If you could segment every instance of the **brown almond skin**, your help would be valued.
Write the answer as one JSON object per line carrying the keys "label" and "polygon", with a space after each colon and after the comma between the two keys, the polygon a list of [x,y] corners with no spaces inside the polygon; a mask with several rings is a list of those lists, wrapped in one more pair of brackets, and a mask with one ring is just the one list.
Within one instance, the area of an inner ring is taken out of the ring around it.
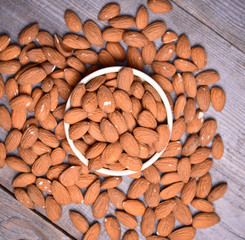
{"label": "brown almond skin", "polygon": [[223,109],[225,105],[226,99],[225,93],[224,90],[218,87],[213,87],[211,90],[211,101],[214,108],[217,112],[221,112]]}
{"label": "brown almond skin", "polygon": [[173,122],[173,125],[172,132],[170,140],[173,141],[177,141],[182,137],[185,132],[186,128],[186,124],[184,118],[182,117],[177,120]]}
{"label": "brown almond skin", "polygon": [[109,3],[111,4],[108,4],[101,9],[98,15],[98,20],[103,21],[105,21],[114,17],[118,16],[120,13],[120,7],[119,5],[114,3]]}
{"label": "brown almond skin", "polygon": [[100,123],[100,127],[101,133],[105,140],[108,142],[112,143],[117,141],[119,137],[118,132],[117,130],[111,122],[106,119],[102,119],[102,121]]}
{"label": "brown almond skin", "polygon": [[163,218],[158,222],[157,229],[157,234],[160,236],[165,237],[169,235],[173,230],[175,223],[175,218],[173,214],[171,212],[169,215],[164,218]]}
{"label": "brown almond skin", "polygon": [[16,129],[14,129],[10,131],[5,141],[5,148],[7,153],[11,152],[19,146],[22,136],[22,133],[18,130]]}
{"label": "brown almond skin", "polygon": [[14,194],[17,200],[24,206],[31,209],[34,209],[34,204],[33,202],[25,190],[26,189],[20,188],[15,188],[14,190]]}
{"label": "brown almond skin", "polygon": [[186,157],[181,159],[180,159],[178,163],[177,170],[179,177],[180,180],[186,183],[187,183],[190,177],[191,171],[191,164],[188,158]]}
{"label": "brown almond skin", "polygon": [[21,174],[16,177],[15,178],[12,183],[12,186],[15,187],[25,187],[30,184],[34,183],[36,179],[36,176],[34,174],[30,173],[23,173]]}
{"label": "brown almond skin", "polygon": [[137,157],[139,156],[139,147],[138,143],[132,134],[131,134],[127,132],[122,135],[121,135],[119,140],[122,147],[124,151],[130,155],[130,156]]}
{"label": "brown almond skin", "polygon": [[203,70],[205,67],[207,62],[207,58],[206,53],[204,48],[200,46],[196,46],[191,48],[191,58],[193,62],[198,68],[199,70]]}
{"label": "brown almond skin", "polygon": [[109,204],[109,200],[108,193],[106,192],[104,192],[100,194],[95,201],[92,208],[93,216],[98,219],[102,218],[106,215],[108,208]]}
{"label": "brown almond skin", "polygon": [[199,107],[202,111],[207,112],[209,108],[211,100],[211,96],[209,88],[206,86],[200,86],[197,91],[197,95],[196,96],[197,102]]}
{"label": "brown almond skin", "polygon": [[175,199],[170,199],[165,201],[164,201],[159,204],[155,209],[154,211],[156,216],[156,219],[161,219],[167,217],[169,215],[176,205],[176,203]]}
{"label": "brown almond skin", "polygon": [[179,58],[188,59],[191,55],[191,48],[190,43],[187,36],[184,34],[183,34],[178,38],[176,46],[176,53]]}
{"label": "brown almond skin", "polygon": [[86,192],[84,196],[84,204],[87,205],[92,205],[98,196],[100,192],[100,180],[96,180],[95,182],[90,185]]}
{"label": "brown almond skin", "polygon": [[169,199],[175,196],[183,189],[184,183],[182,182],[176,182],[178,183],[174,183],[163,189],[160,193],[161,198],[164,200]]}
{"label": "brown almond skin", "polygon": [[172,232],[168,237],[170,240],[176,240],[180,239],[179,240],[183,238],[184,236],[186,240],[190,240],[194,239],[195,235],[196,235],[196,231],[194,227],[183,227],[181,228],[180,228]]}
{"label": "brown almond skin", "polygon": [[99,238],[101,228],[99,223],[95,222],[97,223],[95,223],[91,226],[90,227],[86,233],[85,234],[83,240],[94,240],[98,239],[98,236]]}
{"label": "brown almond skin", "polygon": [[179,198],[175,197],[176,205],[173,210],[173,213],[176,219],[181,223],[185,225],[190,225],[192,221],[192,215],[187,205],[184,204]]}
{"label": "brown almond skin", "polygon": [[137,198],[143,194],[144,194],[148,187],[149,186],[149,182],[144,178],[139,178],[135,180],[131,185],[128,191],[128,195],[127,193],[128,198],[135,199]]}
{"label": "brown almond skin", "polygon": [[14,156],[8,156],[5,160],[6,164],[11,168],[17,171],[22,172],[30,172],[30,168],[27,164],[26,162],[19,158]]}
{"label": "brown almond skin", "polygon": [[34,164],[32,166],[32,173],[36,175],[37,176],[41,176],[47,173],[48,170],[51,165],[51,158],[49,154],[45,154],[41,156],[34,162]]}
{"label": "brown almond skin", "polygon": [[219,81],[220,77],[218,73],[216,71],[212,70],[208,70],[204,71],[200,73],[196,76],[196,81],[198,85],[207,85],[217,83],[215,82]]}
{"label": "brown almond skin", "polygon": [[138,224],[136,218],[132,215],[126,212],[122,211],[116,211],[115,214],[119,222],[126,227],[130,229],[132,229],[136,228]]}
{"label": "brown almond skin", "polygon": [[134,215],[135,216],[142,216],[144,214],[145,210],[145,206],[141,201],[137,200],[127,200],[123,202],[123,206],[124,210],[130,214]]}
{"label": "brown almond skin", "polygon": [[199,144],[199,136],[196,134],[192,134],[186,141],[182,149],[182,155],[185,156],[189,156],[193,153],[194,153],[197,148]]}
{"label": "brown almond skin", "polygon": [[121,230],[120,225],[118,221],[115,217],[106,217],[104,222],[104,226],[107,233],[110,238],[111,239],[115,240],[119,240],[121,235]]}
{"label": "brown almond skin", "polygon": [[70,210],[69,215],[71,220],[75,228],[79,231],[83,233],[86,233],[89,228],[89,224],[87,220],[84,216],[79,213],[71,211]]}
{"label": "brown almond skin", "polygon": [[154,211],[153,212],[152,208],[148,207],[145,211],[144,215],[142,216],[141,227],[141,232],[143,236],[149,236],[153,233],[155,229],[155,225],[156,217]]}
{"label": "brown almond skin", "polygon": [[125,233],[122,239],[123,240],[138,240],[139,238],[137,232],[133,230],[129,230],[126,232]]}
{"label": "brown almond skin", "polygon": [[111,92],[108,88],[104,86],[100,86],[98,91],[97,92],[97,96],[98,104],[101,110],[102,110],[107,113],[111,113],[115,111],[115,106],[116,106],[114,98]]}
{"label": "brown almond skin", "polygon": [[76,13],[71,10],[66,10],[64,17],[66,24],[69,29],[74,32],[78,32],[82,30],[82,24],[79,18],[76,14]]}
{"label": "brown almond skin", "polygon": [[196,197],[201,198],[205,198],[209,193],[212,187],[212,182],[211,175],[208,173],[206,173],[206,174],[199,178],[198,182],[197,183]]}
{"label": "brown almond skin", "polygon": [[167,0],[149,0],[147,3],[148,6],[150,10],[154,13],[163,14],[161,13],[166,13],[172,10],[172,6],[170,2]]}
{"label": "brown almond skin", "polygon": [[203,125],[200,131],[199,136],[200,145],[203,147],[207,145],[208,145],[209,142],[212,141],[213,138],[216,132],[217,128],[217,122],[214,120],[206,120]]}
{"label": "brown almond skin", "polygon": [[212,148],[212,156],[216,159],[218,160],[222,158],[224,151],[224,145],[221,137],[219,136],[221,135],[216,135],[213,141]]}
{"label": "brown almond skin", "polygon": [[144,194],[144,200],[146,204],[150,207],[155,207],[159,204],[160,200],[160,187],[158,183],[154,184],[149,184],[148,188]]}
{"label": "brown almond skin", "polygon": [[165,158],[159,158],[154,164],[155,167],[161,172],[169,172],[176,171],[177,169],[178,160],[177,158],[167,157]]}
{"label": "brown almond skin", "polygon": [[109,25],[115,28],[130,28],[135,25],[135,19],[133,17],[129,16],[117,16],[113,18],[108,21]]}
{"label": "brown almond skin", "polygon": [[204,175],[211,169],[213,164],[213,160],[209,158],[204,161],[200,163],[193,165],[192,164],[191,177],[195,178],[200,177]]}
{"label": "brown almond skin", "polygon": [[208,201],[215,201],[221,198],[226,192],[228,187],[227,183],[222,183],[224,184],[221,184],[212,189],[208,195]]}
{"label": "brown almond skin", "polygon": [[108,190],[108,195],[110,200],[115,207],[119,209],[123,209],[123,201],[127,200],[126,199],[126,196],[119,190],[115,188],[111,188],[109,189]]}
{"label": "brown almond skin", "polygon": [[147,26],[148,22],[149,15],[146,7],[142,5],[139,9],[136,15],[136,25],[138,29],[143,29]]}
{"label": "brown almond skin", "polygon": [[196,229],[201,229],[210,227],[216,225],[220,220],[219,216],[215,213],[199,213],[195,215],[193,219],[193,224],[192,222],[193,227],[198,228]]}
{"label": "brown almond skin", "polygon": [[187,182],[182,190],[181,195],[181,199],[183,203],[187,205],[192,201],[195,196],[196,192],[196,180],[194,179],[190,179],[188,183]]}
{"label": "brown almond skin", "polygon": [[35,37],[37,36],[39,29],[39,25],[37,24],[33,24],[31,25],[30,25],[23,30],[22,31],[19,35],[18,40],[21,45],[26,45],[31,42],[32,42]]}
{"label": "brown almond skin", "polygon": [[191,202],[191,204],[192,206],[200,211],[205,212],[214,212],[215,210],[214,206],[208,201],[204,199],[197,198],[195,199]]}
{"label": "brown almond skin", "polygon": [[46,208],[46,213],[49,219],[53,222],[54,222],[60,219],[62,215],[62,209],[61,207],[52,196],[47,196],[46,201],[45,210]]}
{"label": "brown almond skin", "polygon": [[32,184],[33,185],[28,185],[27,188],[27,192],[30,197],[34,203],[40,207],[45,207],[45,199],[42,193],[36,186]]}

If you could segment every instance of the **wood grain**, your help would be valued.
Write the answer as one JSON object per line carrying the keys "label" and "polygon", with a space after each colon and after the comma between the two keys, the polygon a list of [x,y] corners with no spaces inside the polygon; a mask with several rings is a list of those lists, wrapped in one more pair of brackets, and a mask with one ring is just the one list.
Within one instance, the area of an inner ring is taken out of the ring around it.
{"label": "wood grain", "polygon": [[[168,29],[174,30],[177,34],[186,33],[189,38],[192,45],[202,45],[207,52],[208,60],[207,69],[216,69],[219,73],[222,79],[216,85],[220,86],[226,91],[227,101],[224,110],[220,113],[216,113],[211,106],[206,118],[215,118],[218,123],[218,133],[221,135],[225,145],[225,152],[223,158],[218,161],[214,161],[214,166],[211,171],[214,185],[227,180],[229,186],[227,194],[221,199],[215,203],[216,211],[221,217],[221,223],[209,229],[199,230],[195,239],[199,240],[204,239],[245,239],[245,233],[243,225],[245,221],[245,209],[244,205],[245,197],[245,164],[244,160],[245,152],[244,146],[245,138],[245,125],[244,127],[245,113],[244,105],[245,99],[245,87],[244,83],[245,67],[245,54],[229,39],[225,40],[226,37],[222,35],[212,26],[202,22],[197,19],[196,13],[192,13],[191,6],[184,10],[180,3],[185,4],[193,1],[184,1],[174,0],[178,4],[173,3],[173,11],[163,15],[156,15],[150,12],[150,22],[161,20],[165,22]],[[0,32],[5,32],[10,34],[12,38],[12,42],[16,42],[19,31],[31,22],[39,22],[40,28],[48,31],[52,34],[56,32],[62,36],[69,31],[65,25],[63,18],[64,11],[68,8],[74,10],[84,22],[89,18],[97,22],[97,15],[102,6],[110,1],[100,0],[90,1],[84,0],[82,3],[74,0],[70,1],[44,1],[46,0],[34,1],[29,0],[25,1],[2,0],[0,8],[1,12],[0,17]],[[72,205],[62,207],[63,216],[56,224],[76,239],[81,239],[82,235],[73,227],[69,218],[69,210],[76,210],[82,212],[88,219],[91,224],[94,221],[90,206],[70,204]],[[142,1],[137,1],[127,0],[123,1],[115,0],[121,4],[122,14],[128,14],[134,16],[138,8],[142,4],[146,4],[146,0]],[[6,166],[0,172],[0,183],[12,192],[11,181],[17,173]],[[236,14],[231,12],[233,8],[224,14],[230,14],[232,21],[237,21],[237,25],[242,26],[245,21],[236,17],[244,11],[236,7]],[[127,176],[119,187],[122,191],[126,192],[131,181]],[[216,1],[215,12],[225,11],[220,1]],[[0,141],[4,141],[7,134],[7,132],[0,129]],[[103,227],[102,228],[100,239],[108,239],[107,235]],[[114,208],[111,204],[107,215],[114,214]],[[0,105],[6,105],[7,101],[5,97],[0,100]],[[224,30],[232,36],[232,28],[228,27]],[[159,38],[155,43],[158,49],[162,44]],[[221,19],[216,19],[214,25],[218,25],[222,23]],[[36,210],[45,216],[45,210],[37,208]],[[106,23],[100,21],[99,26],[103,29],[106,25]],[[150,73],[151,69],[147,66],[143,71]],[[202,5],[202,1],[196,1],[196,5]],[[231,5],[239,0],[232,0]],[[103,225],[103,219],[98,221]],[[122,226],[122,232],[127,230]],[[139,225],[136,230],[140,232]],[[139,239],[144,239],[141,234]],[[212,11],[209,8],[205,11]]]}
{"label": "wood grain", "polygon": [[190,0],[186,1],[180,0],[172,0],[177,4],[186,11],[195,17],[203,23],[212,29],[222,37],[242,51],[245,52],[245,46],[244,42],[245,36],[245,2],[240,0],[214,0],[204,0],[200,1]]}
{"label": "wood grain", "polygon": [[23,239],[30,240],[35,239],[39,240],[44,239],[58,239],[67,240],[72,238],[65,235],[65,234],[58,230],[48,222],[29,209],[28,209],[23,206],[1,188],[0,189],[0,239]]}

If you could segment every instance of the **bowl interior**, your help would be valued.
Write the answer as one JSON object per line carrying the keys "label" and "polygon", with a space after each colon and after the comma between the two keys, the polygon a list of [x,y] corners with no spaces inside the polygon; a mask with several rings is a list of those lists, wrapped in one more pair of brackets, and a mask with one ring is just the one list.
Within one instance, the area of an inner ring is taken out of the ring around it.
{"label": "bowl interior", "polygon": [[[134,69],[133,70],[133,74],[136,76],[140,77],[142,80],[147,82],[154,87],[159,94],[166,109],[167,115],[167,123],[169,127],[170,131],[170,136],[171,136],[173,121],[171,107],[166,95],[160,86],[151,77],[144,73],[138,70]],[[124,67],[118,66],[116,67],[109,67],[98,70],[90,74],[82,79],[78,84],[78,85],[83,83],[84,84],[88,83],[89,81],[98,76],[113,72],[118,72]],[[70,124],[64,123],[65,132],[67,140],[71,148],[78,158],[86,165],[88,165],[88,161],[84,156],[75,146],[73,142],[74,141],[69,138],[69,132]],[[119,171],[115,171],[103,168],[100,169],[95,171],[97,172],[108,175],[115,176],[123,176],[133,174],[135,173],[135,171],[127,170]],[[141,171],[145,169],[154,163],[161,155],[164,151],[166,147],[161,151],[162,152],[156,153],[143,164]],[[70,99],[72,94],[71,94],[67,102],[66,106],[65,111],[68,111],[70,108]]]}

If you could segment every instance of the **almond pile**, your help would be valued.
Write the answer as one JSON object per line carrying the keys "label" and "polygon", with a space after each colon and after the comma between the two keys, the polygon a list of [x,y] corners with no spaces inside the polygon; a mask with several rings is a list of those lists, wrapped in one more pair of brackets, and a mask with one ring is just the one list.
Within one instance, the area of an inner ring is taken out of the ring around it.
{"label": "almond pile", "polygon": [[[204,70],[207,60],[204,48],[197,46],[192,47],[186,35],[177,36],[173,31],[166,31],[165,23],[158,21],[148,24],[148,8],[141,5],[135,17],[120,14],[120,5],[111,2],[101,10],[97,20],[108,21],[109,27],[102,31],[94,21],[89,20],[83,24],[78,16],[71,10],[65,11],[65,21],[70,32],[62,38],[57,34],[53,36],[45,31],[39,31],[39,24],[32,24],[21,32],[18,39],[19,45],[11,43],[8,35],[0,35],[0,73],[12,75],[4,82],[0,74],[0,97],[6,96],[9,106],[0,105],[0,127],[8,132],[5,143],[0,143],[0,168],[7,166],[19,172],[12,183],[16,199],[27,208],[45,207],[48,218],[54,222],[62,217],[62,205],[67,205],[71,203],[91,205],[94,219],[104,218],[104,227],[110,239],[116,240],[121,238],[121,224],[129,229],[121,239],[125,240],[140,239],[135,229],[141,223],[141,234],[149,240],[164,239],[176,240],[193,239],[198,228],[208,228],[218,223],[220,219],[212,202],[221,198],[227,190],[227,184],[223,183],[212,188],[212,181],[209,172],[214,162],[210,155],[217,160],[221,159],[224,151],[223,139],[217,134],[217,122],[213,119],[205,119],[205,115],[211,104],[216,111],[220,112],[224,108],[226,96],[223,90],[217,86],[209,88],[209,84],[217,84],[220,78],[215,70]],[[169,131],[166,126],[166,110],[154,88],[133,75],[132,68],[142,70],[145,65],[151,65],[153,72],[151,76],[165,92],[171,105],[174,117],[173,129],[167,149],[154,164],[141,172],[142,163],[155,153],[161,151],[169,138]],[[83,215],[70,210],[70,217],[74,227],[84,235],[83,240],[99,239],[101,227],[97,221],[91,225]],[[132,169],[136,173],[129,176],[135,179],[125,194],[116,188],[123,181],[122,177],[104,176],[95,171],[102,167],[114,170]],[[82,84],[75,87],[82,77],[102,67],[113,66],[127,60],[127,66],[117,74],[113,73],[95,78],[86,85]],[[84,165],[74,154],[65,137],[64,122],[71,124],[69,135],[78,150],[89,159],[89,166]],[[171,4],[166,0],[148,0],[148,7],[152,12],[162,14],[172,10]],[[115,216],[107,216],[110,201],[116,207]],[[71,109],[65,113],[66,102],[74,88],[71,98]],[[153,41],[162,38],[163,46],[157,50]],[[90,48],[92,45],[96,47],[105,47],[97,53]],[[189,205],[200,211],[193,216],[190,210]],[[183,225],[179,228],[175,228],[176,220]],[[136,216],[143,216],[139,223]],[[128,30],[136,24],[137,29]],[[13,154],[16,148],[19,155]],[[143,195],[144,201],[138,200]]]}
{"label": "almond pile", "polygon": [[64,114],[64,122],[70,124],[69,137],[72,141],[80,140],[86,143],[87,147],[81,152],[89,160],[88,169],[94,171],[102,168],[107,168],[113,170],[122,170],[126,169],[138,172],[142,169],[143,162],[147,160],[156,152],[161,152],[166,146],[170,137],[170,131],[168,125],[164,124],[166,117],[166,112],[165,107],[158,92],[147,82],[142,83],[141,79],[133,75],[133,69],[126,67],[121,69],[118,74],[114,72],[99,76],[93,79],[85,85],[81,84],[76,87],[72,93],[71,98],[71,108]]}

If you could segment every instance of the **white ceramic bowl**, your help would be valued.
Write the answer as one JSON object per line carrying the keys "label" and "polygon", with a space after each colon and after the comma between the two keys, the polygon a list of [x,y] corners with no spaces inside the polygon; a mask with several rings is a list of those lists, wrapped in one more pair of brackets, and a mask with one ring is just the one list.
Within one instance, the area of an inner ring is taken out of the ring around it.
{"label": "white ceramic bowl", "polygon": [[[136,76],[140,77],[142,80],[147,82],[154,87],[159,94],[166,109],[167,115],[167,123],[169,127],[170,131],[170,136],[171,136],[173,120],[172,115],[171,107],[166,95],[160,86],[150,77],[146,74],[138,70],[134,69],[133,70],[133,74]],[[98,76],[113,72],[118,72],[124,67],[118,66],[114,67],[109,67],[98,70],[90,74],[82,79],[78,84],[78,85],[83,83],[84,84],[88,83],[88,82]],[[65,132],[67,140],[71,148],[78,158],[86,165],[88,165],[88,161],[85,157],[75,146],[73,142],[74,141],[69,138],[69,132],[70,124],[64,123]],[[122,176],[129,175],[135,173],[135,171],[127,170],[119,171],[115,171],[103,168],[96,170],[96,171],[102,174],[104,174],[114,176]],[[155,154],[143,164],[141,171],[145,169],[154,163],[161,155],[164,151],[166,147],[160,152]],[[69,110],[71,106],[70,107],[70,102],[71,94],[67,102],[65,111]]]}

